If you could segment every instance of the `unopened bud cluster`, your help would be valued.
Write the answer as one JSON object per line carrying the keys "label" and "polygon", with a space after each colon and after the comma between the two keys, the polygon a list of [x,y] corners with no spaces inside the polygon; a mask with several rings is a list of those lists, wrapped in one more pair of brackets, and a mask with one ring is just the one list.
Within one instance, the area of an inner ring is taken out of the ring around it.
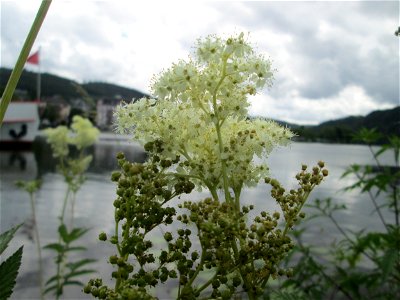
{"label": "unopened bud cluster", "polygon": [[[135,293],[146,295],[145,287],[154,286],[165,281],[169,278],[176,278],[175,270],[170,270],[164,267],[151,271],[145,271],[146,266],[155,263],[157,257],[150,250],[154,244],[149,240],[145,240],[146,234],[156,227],[162,224],[171,224],[176,213],[175,208],[164,205],[171,199],[184,193],[189,193],[194,189],[194,184],[182,176],[168,181],[163,171],[170,166],[179,162],[179,157],[174,161],[159,160],[157,154],[162,147],[162,142],[148,143],[145,147],[150,153],[151,158],[144,164],[128,162],[123,153],[117,154],[117,160],[121,170],[113,172],[111,176],[112,181],[117,182],[117,198],[114,202],[115,212],[115,222],[121,227],[122,232],[109,237],[104,232],[99,235],[99,240],[104,241],[109,240],[110,244],[115,244],[118,250],[117,254],[110,256],[109,261],[117,270],[112,273],[112,277],[121,284],[118,294],[120,296],[125,293],[136,295]],[[95,286],[102,280],[98,279],[90,281],[84,291],[102,299],[113,299],[114,292],[105,286]],[[158,260],[162,266],[177,259],[177,257],[165,259],[162,252]],[[134,267],[129,260],[131,255],[139,265],[139,269],[134,272]],[[179,248],[179,253],[185,249]],[[186,244],[191,242],[186,240]],[[106,294],[106,298],[101,298]],[[186,247],[189,249],[191,245]]]}
{"label": "unopened bud cluster", "polygon": [[301,209],[306,201],[312,190],[321,183],[324,177],[328,176],[328,170],[324,168],[325,166],[324,162],[320,161],[317,166],[314,166],[310,172],[307,172],[308,167],[306,165],[302,165],[302,169],[296,176],[299,186],[297,189],[292,189],[288,192],[284,189],[276,179],[272,179],[267,176],[264,181],[272,186],[271,195],[277,202],[280,206],[284,215],[285,221],[287,222],[288,228],[292,228],[295,223],[297,222],[299,217],[304,218],[305,216]]}

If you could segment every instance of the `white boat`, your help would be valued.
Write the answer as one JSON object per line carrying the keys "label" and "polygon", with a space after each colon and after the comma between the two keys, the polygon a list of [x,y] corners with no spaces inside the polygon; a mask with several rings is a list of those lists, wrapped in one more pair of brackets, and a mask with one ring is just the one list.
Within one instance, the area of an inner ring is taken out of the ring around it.
{"label": "white boat", "polygon": [[13,145],[17,146],[27,146],[32,144],[38,134],[40,121],[39,114],[39,102],[11,102],[8,107],[3,120],[0,130],[0,149]]}

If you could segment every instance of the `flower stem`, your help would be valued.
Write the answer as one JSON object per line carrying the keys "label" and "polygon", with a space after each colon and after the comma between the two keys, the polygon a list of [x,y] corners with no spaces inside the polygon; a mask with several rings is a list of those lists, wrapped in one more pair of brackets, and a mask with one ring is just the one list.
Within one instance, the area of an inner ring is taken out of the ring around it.
{"label": "flower stem", "polygon": [[39,279],[40,297],[42,300],[44,299],[43,280],[43,273],[42,260],[41,247],[39,233],[37,221],[36,216],[35,202],[35,198],[33,192],[30,192],[30,200],[32,213],[32,217],[34,222],[34,232],[36,243],[38,256],[39,274]]}
{"label": "flower stem", "polygon": [[226,76],[226,69],[227,61],[228,57],[226,57],[223,63],[222,75],[214,91],[213,96],[213,110],[217,121],[214,122],[217,134],[219,150],[219,156],[221,163],[221,168],[223,179],[223,187],[225,195],[225,199],[229,204],[232,200],[229,190],[228,179],[226,169],[226,162],[222,158],[222,154],[224,149],[223,144],[221,130],[222,121],[219,116],[217,104],[217,92],[222,83]]}
{"label": "flower stem", "polygon": [[62,214],[61,212],[60,219],[60,223],[63,224],[64,222],[64,220],[65,212],[68,200],[71,189],[69,184],[68,183],[67,193],[66,191],[65,197],[63,203]]}

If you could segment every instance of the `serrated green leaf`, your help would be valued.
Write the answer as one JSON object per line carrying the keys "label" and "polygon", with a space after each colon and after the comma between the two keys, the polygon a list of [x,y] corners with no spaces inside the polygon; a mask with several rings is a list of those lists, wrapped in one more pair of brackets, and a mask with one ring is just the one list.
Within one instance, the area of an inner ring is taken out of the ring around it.
{"label": "serrated green leaf", "polygon": [[16,282],[16,280],[21,263],[22,256],[23,250],[23,246],[21,246],[16,252],[5,260],[0,266],[0,300],[7,299],[11,295]]}
{"label": "serrated green leaf", "polygon": [[7,247],[9,242],[10,242],[14,235],[17,230],[21,227],[23,223],[22,223],[18,225],[1,234],[0,237],[0,254],[4,253],[3,252]]}

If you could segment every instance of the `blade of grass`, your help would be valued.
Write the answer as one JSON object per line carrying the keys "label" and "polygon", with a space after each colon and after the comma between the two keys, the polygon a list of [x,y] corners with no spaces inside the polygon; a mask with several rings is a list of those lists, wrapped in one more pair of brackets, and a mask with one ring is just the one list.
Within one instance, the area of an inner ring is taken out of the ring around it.
{"label": "blade of grass", "polygon": [[14,68],[7,83],[5,90],[4,90],[0,104],[0,128],[2,124],[4,117],[6,111],[21,75],[25,64],[35,40],[49,8],[52,0],[43,0],[33,23],[18,58]]}

